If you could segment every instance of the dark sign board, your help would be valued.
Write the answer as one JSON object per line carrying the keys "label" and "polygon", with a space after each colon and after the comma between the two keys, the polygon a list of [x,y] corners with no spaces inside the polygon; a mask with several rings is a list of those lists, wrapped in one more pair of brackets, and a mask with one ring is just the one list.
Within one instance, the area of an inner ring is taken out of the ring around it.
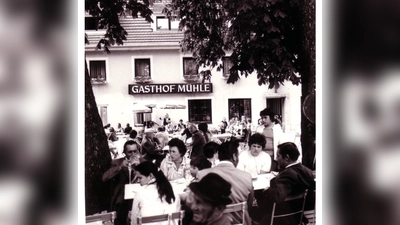
{"label": "dark sign board", "polygon": [[145,84],[141,85],[131,84],[128,86],[129,90],[129,94],[159,94],[182,93],[212,93],[212,83],[199,83],[187,84],[183,83],[181,84]]}

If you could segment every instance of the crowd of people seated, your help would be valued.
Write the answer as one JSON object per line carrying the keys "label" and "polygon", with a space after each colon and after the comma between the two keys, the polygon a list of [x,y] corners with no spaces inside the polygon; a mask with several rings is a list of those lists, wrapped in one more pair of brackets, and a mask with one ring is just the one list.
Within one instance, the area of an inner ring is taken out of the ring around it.
{"label": "crowd of people seated", "polygon": [[[170,138],[164,126],[159,127],[157,132],[152,128],[145,128],[143,137],[139,140],[137,131],[133,129],[129,132],[129,137],[123,148],[124,157],[112,160],[110,168],[103,174],[103,182],[111,182],[113,189],[110,211],[116,211],[115,225],[135,224],[138,217],[172,213],[184,209],[183,225],[188,225],[269,224],[272,210],[271,206],[275,202],[280,203],[288,196],[303,192],[307,189],[315,190],[314,173],[297,161],[300,153],[296,145],[291,142],[280,143],[278,138],[272,130],[274,126],[278,126],[273,121],[274,116],[268,108],[260,112],[262,123],[254,133],[249,132],[247,139],[240,139],[232,138],[224,142],[215,140],[206,123],[201,123],[197,126],[192,123],[184,124],[181,119],[179,128],[181,136],[177,138]],[[272,172],[277,176],[271,180],[269,187],[262,190],[254,190],[253,181],[258,175]],[[247,202],[247,207],[243,218],[240,212],[223,213],[227,204]],[[142,187],[131,200],[124,199],[124,192],[125,184],[139,183]],[[187,186],[184,193],[174,193],[171,183],[182,179],[186,180]],[[240,145],[244,140],[250,146],[248,150],[239,151]],[[281,224],[297,224],[289,220]],[[167,145],[167,153],[162,150]],[[132,215],[128,218],[129,211]],[[228,124],[226,131],[230,129]]]}

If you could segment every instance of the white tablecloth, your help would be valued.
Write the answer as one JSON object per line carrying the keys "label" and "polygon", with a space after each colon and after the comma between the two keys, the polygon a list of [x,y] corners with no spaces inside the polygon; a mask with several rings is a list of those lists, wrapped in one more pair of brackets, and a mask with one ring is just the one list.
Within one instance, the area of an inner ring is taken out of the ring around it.
{"label": "white tablecloth", "polygon": [[270,186],[270,180],[275,177],[275,175],[271,173],[266,173],[268,174],[261,174],[257,175],[257,179],[254,179],[253,182],[253,186],[254,190],[260,190],[271,187]]}
{"label": "white tablecloth", "polygon": [[[173,188],[174,194],[178,194],[178,195],[182,194],[190,182],[183,178],[173,181],[170,181],[172,188]],[[124,198],[127,199],[133,199],[135,195],[136,192],[142,187],[140,184],[136,183],[134,184],[126,184],[125,187],[125,194]]]}

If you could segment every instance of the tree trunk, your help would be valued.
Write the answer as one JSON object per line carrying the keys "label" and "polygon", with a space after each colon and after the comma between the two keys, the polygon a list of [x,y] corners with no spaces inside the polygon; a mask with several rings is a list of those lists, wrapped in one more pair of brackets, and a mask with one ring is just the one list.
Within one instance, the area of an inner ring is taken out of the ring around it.
{"label": "tree trunk", "polygon": [[110,183],[102,183],[102,174],[110,167],[111,157],[107,139],[97,107],[92,87],[87,65],[85,59],[85,191],[86,215],[94,214],[109,209],[111,198],[111,194]]}
{"label": "tree trunk", "polygon": [[[302,71],[300,71],[302,82],[302,90],[301,105],[303,109],[305,98],[315,91],[316,78],[315,71],[315,62],[316,64],[315,55],[315,0],[303,0],[301,2],[302,6],[300,10],[302,11],[303,36],[302,41],[303,39],[303,49],[299,55],[299,59],[302,58],[301,67]],[[302,161],[304,165],[311,169],[315,169],[314,161],[315,153],[315,120],[312,122],[307,119],[304,114],[303,110],[301,110],[301,136],[302,152],[303,156]],[[315,103],[313,109],[315,113]]]}

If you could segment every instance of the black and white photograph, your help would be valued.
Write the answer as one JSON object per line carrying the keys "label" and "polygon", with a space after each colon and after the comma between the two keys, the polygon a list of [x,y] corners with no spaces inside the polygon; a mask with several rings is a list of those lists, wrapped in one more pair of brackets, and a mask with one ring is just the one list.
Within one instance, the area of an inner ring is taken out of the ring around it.
{"label": "black and white photograph", "polygon": [[245,225],[268,224],[316,224],[315,203],[316,188],[315,125],[316,104],[315,43],[315,1],[177,1],[173,0],[114,2],[86,0],[85,5],[85,210],[86,224],[99,224],[132,225],[146,223],[157,224],[212,225],[241,224]]}

